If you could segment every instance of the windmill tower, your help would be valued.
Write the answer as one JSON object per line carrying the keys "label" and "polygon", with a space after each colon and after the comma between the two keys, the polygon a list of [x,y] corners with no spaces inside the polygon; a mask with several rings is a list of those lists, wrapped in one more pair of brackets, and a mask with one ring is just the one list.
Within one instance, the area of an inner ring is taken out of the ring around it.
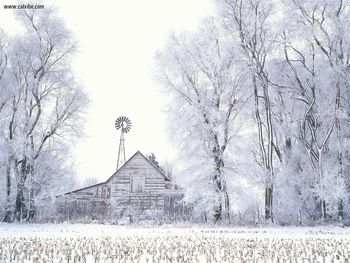
{"label": "windmill tower", "polygon": [[119,146],[118,155],[117,166],[117,170],[126,162],[125,149],[125,143],[124,134],[130,131],[132,124],[131,126],[131,121],[126,117],[125,116],[121,116],[120,118],[119,116],[115,122],[115,127],[118,131],[119,129],[121,130]]}

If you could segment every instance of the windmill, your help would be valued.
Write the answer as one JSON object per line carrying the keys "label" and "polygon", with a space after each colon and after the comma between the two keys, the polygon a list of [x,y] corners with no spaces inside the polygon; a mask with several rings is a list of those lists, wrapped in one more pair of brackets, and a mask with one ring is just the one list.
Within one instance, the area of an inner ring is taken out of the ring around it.
{"label": "windmill", "polygon": [[126,162],[125,151],[124,137],[124,133],[126,133],[130,131],[132,124],[131,126],[131,122],[128,117],[122,116],[120,118],[119,116],[115,122],[115,127],[118,131],[120,128],[121,132],[119,145],[118,156],[117,165],[117,169]]}

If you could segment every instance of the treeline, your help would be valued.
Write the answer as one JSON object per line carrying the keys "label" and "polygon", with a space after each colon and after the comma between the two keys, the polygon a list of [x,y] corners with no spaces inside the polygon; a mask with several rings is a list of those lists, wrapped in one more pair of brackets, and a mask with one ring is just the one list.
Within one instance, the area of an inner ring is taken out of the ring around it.
{"label": "treeline", "polygon": [[17,18],[22,26],[22,31],[12,37],[7,36],[4,32],[0,32],[0,220],[7,222],[17,221],[22,222],[34,220],[37,216],[48,217],[56,211],[53,203],[55,195],[73,187],[73,170],[70,152],[70,146],[73,139],[81,134],[83,109],[87,104],[87,97],[74,80],[70,66],[72,56],[76,49],[76,44],[63,22],[56,15],[54,10],[47,8],[43,10],[21,10],[16,13]]}
{"label": "treeline", "polygon": [[158,78],[169,94],[169,123],[174,140],[180,148],[182,168],[177,174],[177,179],[187,187],[186,201],[194,205],[195,217],[199,220],[224,221],[246,223],[273,222],[279,224],[310,224],[314,222],[349,220],[350,212],[349,200],[350,194],[350,87],[349,83],[350,59],[350,0],[289,0],[285,1],[263,0],[216,0],[218,16],[206,18],[196,32],[185,32],[174,34],[169,38],[166,48],[158,53]]}

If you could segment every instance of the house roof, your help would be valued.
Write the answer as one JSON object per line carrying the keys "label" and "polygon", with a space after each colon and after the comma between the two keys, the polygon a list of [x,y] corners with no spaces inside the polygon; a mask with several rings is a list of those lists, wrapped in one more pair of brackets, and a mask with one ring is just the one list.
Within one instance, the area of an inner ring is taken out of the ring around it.
{"label": "house roof", "polygon": [[74,191],[67,192],[63,195],[70,194],[83,190],[91,188],[97,186],[105,184],[107,182],[102,182],[97,184],[96,184],[85,187],[78,189],[74,190]]}
{"label": "house roof", "polygon": [[116,171],[106,182],[107,182],[124,167],[138,154],[140,155],[156,170],[168,181],[170,181],[170,178],[165,175],[163,171],[162,171],[156,166],[144,155],[138,150],[135,154],[131,157]]}
{"label": "house roof", "polygon": [[162,171],[157,167],[144,155],[139,151],[137,151],[134,155],[129,158],[117,171],[104,182],[103,182],[85,187],[84,188],[76,189],[76,190],[64,193],[64,195],[71,194],[72,194],[79,191],[91,188],[97,186],[102,185],[110,181],[113,176],[115,175],[132,160],[135,156],[139,154],[140,155],[150,164],[151,164],[153,168],[161,174],[165,179],[165,180],[170,181],[170,178],[165,175],[163,171]]}

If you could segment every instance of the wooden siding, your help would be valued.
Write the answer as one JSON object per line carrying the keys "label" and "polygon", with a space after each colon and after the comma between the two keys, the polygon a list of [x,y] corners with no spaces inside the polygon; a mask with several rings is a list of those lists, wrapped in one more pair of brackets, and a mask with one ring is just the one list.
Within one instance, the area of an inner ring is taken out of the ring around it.
{"label": "wooden siding", "polygon": [[[116,216],[122,216],[125,212],[132,213],[141,213],[148,209],[164,210],[164,195],[166,179],[153,165],[149,163],[141,153],[137,153],[132,159],[127,162],[111,179],[111,188],[112,208]],[[134,176],[143,177],[145,180],[145,185],[144,192],[131,192],[131,178]]]}
{"label": "wooden siding", "polygon": [[[154,210],[161,211],[163,214],[173,216],[177,214],[183,214],[184,210],[182,203],[180,201],[183,197],[183,188],[173,183],[144,156],[138,151],[115,173],[104,183],[76,190],[68,193],[58,198],[58,210],[64,212],[66,219],[74,218],[78,216],[82,217],[97,218],[109,217],[118,218],[125,216],[131,216],[140,215],[147,211]],[[134,176],[145,181],[141,183],[142,187],[137,188],[138,190],[142,189],[142,192],[132,192],[131,179]]]}
{"label": "wooden siding", "polygon": [[89,187],[84,188],[71,192],[65,194],[57,198],[57,212],[61,215],[62,219],[67,220],[86,218],[93,219],[102,219],[109,218],[111,210],[110,207],[110,186],[108,183],[104,183]]}

